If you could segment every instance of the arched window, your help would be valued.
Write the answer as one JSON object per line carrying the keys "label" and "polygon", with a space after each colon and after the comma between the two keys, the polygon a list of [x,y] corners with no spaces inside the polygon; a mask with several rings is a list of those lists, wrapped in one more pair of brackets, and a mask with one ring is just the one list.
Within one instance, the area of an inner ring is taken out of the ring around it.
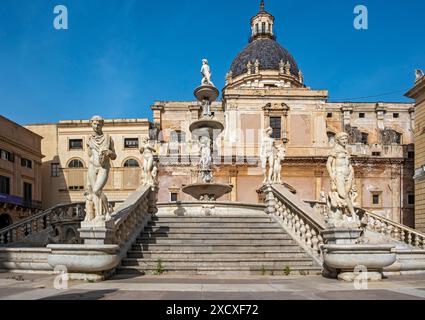
{"label": "arched window", "polygon": [[6,215],[5,213],[0,215],[0,230],[6,228],[11,225],[13,223],[11,218],[7,213]]}
{"label": "arched window", "polygon": [[139,162],[135,159],[128,159],[124,164],[124,168],[138,168],[140,167]]}
{"label": "arched window", "polygon": [[335,141],[336,134],[332,132],[327,132],[328,142],[331,144],[333,144]]}
{"label": "arched window", "polygon": [[170,142],[184,143],[186,140],[186,135],[183,131],[177,130],[179,131],[172,131],[170,135]]}
{"label": "arched window", "polygon": [[84,164],[82,163],[83,162],[77,159],[73,159],[75,160],[71,160],[68,165],[68,168],[84,168]]}

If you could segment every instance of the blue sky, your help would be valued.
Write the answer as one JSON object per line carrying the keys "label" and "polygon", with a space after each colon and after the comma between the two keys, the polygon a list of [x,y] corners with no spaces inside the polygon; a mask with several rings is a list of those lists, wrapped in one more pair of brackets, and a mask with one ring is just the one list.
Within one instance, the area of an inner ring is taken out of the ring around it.
{"label": "blue sky", "polygon": [[[97,113],[107,118],[140,118],[151,117],[150,105],[159,100],[193,100],[193,88],[199,84],[201,59],[208,58],[213,71],[213,80],[220,89],[224,86],[224,77],[236,55],[247,43],[250,31],[249,20],[259,9],[259,0],[106,0],[1,0],[0,9],[0,114],[22,124],[53,122],[72,119],[86,119]],[[276,16],[275,28],[280,44],[292,53],[304,74],[307,85],[315,89],[329,89],[331,101],[344,101],[359,98],[353,101],[410,101],[402,96],[413,85],[415,68],[425,68],[424,14],[425,0],[361,0],[266,0],[266,9]],[[69,11],[69,30],[61,31],[53,29],[53,8],[59,4],[66,5]],[[353,29],[354,7],[359,4],[367,5],[369,12],[369,29],[361,31]]]}

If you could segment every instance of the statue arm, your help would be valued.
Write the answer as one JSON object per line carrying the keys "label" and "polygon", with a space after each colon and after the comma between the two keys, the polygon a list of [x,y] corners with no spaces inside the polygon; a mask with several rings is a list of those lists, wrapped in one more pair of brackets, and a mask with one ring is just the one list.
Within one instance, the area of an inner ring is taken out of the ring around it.
{"label": "statue arm", "polygon": [[111,137],[110,140],[110,150],[109,155],[110,159],[114,161],[115,160],[117,159],[117,156],[114,145],[114,142]]}

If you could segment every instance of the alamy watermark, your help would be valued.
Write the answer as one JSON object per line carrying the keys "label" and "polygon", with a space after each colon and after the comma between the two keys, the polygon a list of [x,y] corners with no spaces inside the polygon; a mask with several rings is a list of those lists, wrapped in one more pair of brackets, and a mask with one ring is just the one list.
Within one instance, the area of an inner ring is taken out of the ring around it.
{"label": "alamy watermark", "polygon": [[354,28],[357,30],[368,30],[368,8],[364,5],[357,5],[354,9],[354,14],[356,15],[354,21]]}
{"label": "alamy watermark", "polygon": [[64,5],[58,5],[54,7],[53,12],[56,15],[53,21],[53,25],[56,30],[68,30],[68,10],[66,6]]}
{"label": "alamy watermark", "polygon": [[67,290],[68,288],[68,283],[69,279],[68,270],[66,266],[60,265],[55,267],[54,272],[55,274],[59,274],[55,277],[54,281],[53,286],[56,290]]}

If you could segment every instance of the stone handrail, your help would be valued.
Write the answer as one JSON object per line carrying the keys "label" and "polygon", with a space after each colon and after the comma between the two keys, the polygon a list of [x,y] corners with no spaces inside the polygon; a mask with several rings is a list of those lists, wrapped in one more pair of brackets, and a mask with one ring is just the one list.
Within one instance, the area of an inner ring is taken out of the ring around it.
{"label": "stone handrail", "polygon": [[64,266],[70,275],[70,279],[89,280],[93,280],[98,281],[103,280],[109,276],[121,262],[147,224],[150,220],[151,215],[157,212],[156,204],[157,188],[149,186],[142,186],[136,191],[112,213],[110,220],[102,222],[82,222],[79,231],[80,237],[84,242],[84,244],[78,245],[50,245],[46,248],[51,249],[51,253],[48,257],[48,263],[54,268],[60,266]]}
{"label": "stone handrail", "polygon": [[23,220],[4,229],[0,230],[0,246],[9,244],[23,240],[29,236],[47,229],[55,223],[66,220],[69,221],[82,221],[85,216],[85,203],[73,203],[75,204],[59,205]]}
{"label": "stone handrail", "polygon": [[363,225],[365,225],[368,230],[374,231],[380,234],[391,238],[395,240],[420,249],[425,249],[425,234],[413,229],[380,216],[378,215],[360,208],[356,208],[359,214]]}
{"label": "stone handrail", "polygon": [[[364,227],[371,231],[373,231],[397,241],[401,242],[413,247],[420,249],[425,249],[425,234],[401,224],[380,216],[374,213],[368,211],[362,208],[356,207],[356,210],[360,216],[361,221]],[[306,201],[311,207],[315,209],[316,213],[326,216],[327,212],[327,207],[325,202],[315,201]]]}
{"label": "stone handrail", "polygon": [[123,250],[122,254],[125,255],[128,250],[147,223],[151,214],[156,213],[156,190],[152,190],[151,186],[142,186],[126,200],[112,215],[113,226],[114,234],[112,243],[120,246]]}
{"label": "stone handrail", "polygon": [[284,185],[265,185],[259,191],[265,194],[266,213],[270,214],[275,216],[287,232],[305,249],[319,262],[321,262],[321,247],[324,243],[320,232],[327,228],[323,217],[294,195]]}

